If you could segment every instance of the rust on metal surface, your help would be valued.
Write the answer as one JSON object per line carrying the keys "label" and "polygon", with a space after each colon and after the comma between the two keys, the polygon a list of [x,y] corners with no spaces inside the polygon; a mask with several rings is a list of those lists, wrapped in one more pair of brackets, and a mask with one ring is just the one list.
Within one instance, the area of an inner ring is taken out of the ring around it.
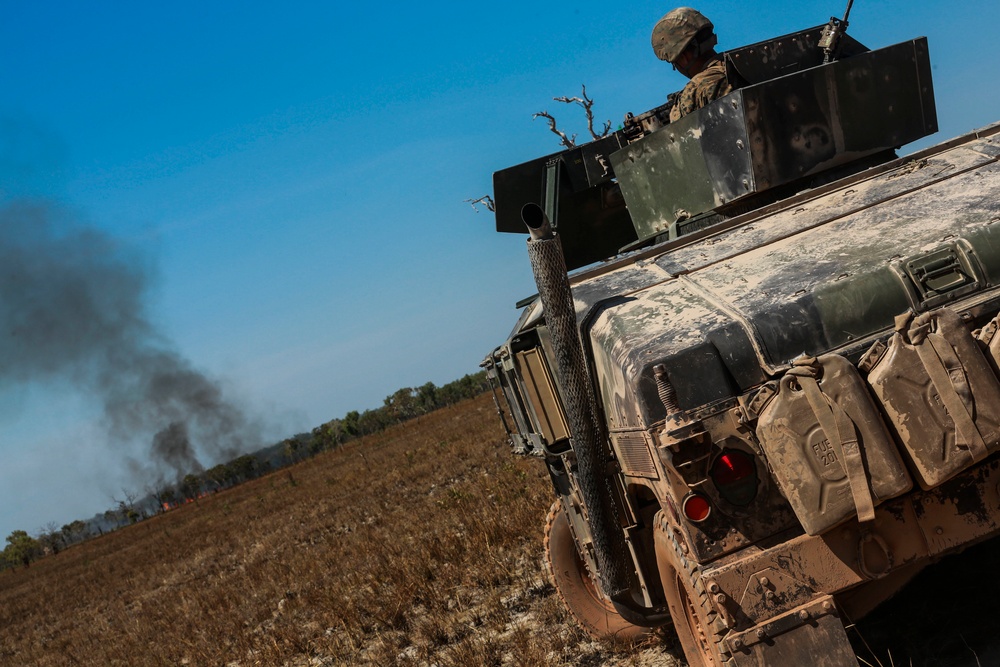
{"label": "rust on metal surface", "polygon": [[798,665],[841,667],[855,663],[854,653],[832,598],[825,596],[771,619],[766,622],[742,632],[730,634],[726,641],[733,657],[732,667],[782,667]]}
{"label": "rust on metal surface", "polygon": [[[752,548],[740,553],[738,558],[706,568],[705,573],[726,594],[739,627],[748,627],[762,620],[788,611],[817,596],[840,593],[903,568],[997,534],[1000,529],[1000,462],[994,459],[968,471],[934,490],[912,494],[886,503],[878,508],[870,528],[862,528],[855,520],[818,536],[801,535],[778,543],[767,549]],[[876,534],[883,546],[871,539]],[[767,578],[767,586],[761,584],[761,578]]]}

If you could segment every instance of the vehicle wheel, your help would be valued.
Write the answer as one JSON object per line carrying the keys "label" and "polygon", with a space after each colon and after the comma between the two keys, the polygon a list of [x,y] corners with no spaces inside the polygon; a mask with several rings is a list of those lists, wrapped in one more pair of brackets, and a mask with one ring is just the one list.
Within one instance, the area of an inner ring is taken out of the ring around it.
{"label": "vehicle wheel", "polygon": [[728,630],[719,613],[712,604],[698,571],[698,564],[688,560],[669,525],[660,516],[655,523],[656,527],[654,533],[657,561],[664,593],[676,633],[690,667],[730,667],[734,664],[730,656],[722,652],[721,641]]}
{"label": "vehicle wheel", "polygon": [[562,508],[561,501],[557,500],[549,511],[546,522],[544,539],[546,560],[552,581],[562,600],[580,626],[592,637],[599,640],[613,639],[634,642],[646,638],[655,631],[651,628],[637,626],[625,620],[615,609],[611,601],[603,594],[577,550],[567,517]]}

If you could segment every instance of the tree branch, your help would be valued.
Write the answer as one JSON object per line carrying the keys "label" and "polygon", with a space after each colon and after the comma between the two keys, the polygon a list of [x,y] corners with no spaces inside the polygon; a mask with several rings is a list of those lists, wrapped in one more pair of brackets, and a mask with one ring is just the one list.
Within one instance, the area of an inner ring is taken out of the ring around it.
{"label": "tree branch", "polygon": [[[594,101],[587,96],[585,85],[582,85],[582,97],[560,97],[552,98],[556,101],[566,103],[575,103],[581,106],[585,112],[588,124],[588,129],[593,139],[597,140],[607,136],[611,127],[611,120],[605,121],[601,134],[597,134],[594,129],[594,118],[592,110]],[[554,128],[554,119],[552,123]]]}
{"label": "tree branch", "polygon": [[477,199],[467,199],[463,201],[471,205],[475,212],[480,212],[476,206],[477,204],[481,204],[485,206],[488,211],[495,212],[495,203],[488,194]]}
{"label": "tree branch", "polygon": [[[533,120],[539,117],[543,117],[547,119],[549,123],[549,129],[561,138],[561,144],[567,148],[575,148],[576,146],[575,141],[576,137],[575,133],[572,137],[568,137],[565,133],[557,129],[556,121],[555,118],[546,111],[535,113],[532,117]],[[560,98],[553,98],[557,100]]]}

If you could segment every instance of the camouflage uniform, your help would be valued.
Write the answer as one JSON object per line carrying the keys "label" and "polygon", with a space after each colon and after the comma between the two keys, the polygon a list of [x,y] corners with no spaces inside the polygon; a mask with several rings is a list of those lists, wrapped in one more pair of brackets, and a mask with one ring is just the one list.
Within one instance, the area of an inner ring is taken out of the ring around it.
{"label": "camouflage uniform", "polygon": [[706,64],[705,68],[693,77],[682,90],[670,111],[670,121],[674,122],[686,115],[729,93],[733,90],[726,76],[725,61],[720,57],[716,56]]}

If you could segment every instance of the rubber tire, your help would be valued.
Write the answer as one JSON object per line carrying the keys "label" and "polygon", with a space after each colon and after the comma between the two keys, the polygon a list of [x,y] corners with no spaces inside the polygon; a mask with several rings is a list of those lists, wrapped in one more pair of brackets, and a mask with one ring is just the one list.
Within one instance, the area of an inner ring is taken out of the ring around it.
{"label": "rubber tire", "polygon": [[560,500],[556,500],[549,512],[546,520],[544,541],[546,562],[552,582],[564,604],[577,622],[588,635],[597,640],[613,640],[633,643],[645,639],[654,633],[654,629],[635,625],[625,620],[615,609],[612,603],[600,590],[579,554]]}
{"label": "rubber tire", "polygon": [[673,535],[671,527],[658,517],[656,521],[655,538],[658,565],[664,593],[673,623],[673,627],[686,657],[689,667],[731,667],[735,662],[721,651],[721,641],[728,630],[718,612],[712,604],[696,563],[687,559],[677,540]]}

